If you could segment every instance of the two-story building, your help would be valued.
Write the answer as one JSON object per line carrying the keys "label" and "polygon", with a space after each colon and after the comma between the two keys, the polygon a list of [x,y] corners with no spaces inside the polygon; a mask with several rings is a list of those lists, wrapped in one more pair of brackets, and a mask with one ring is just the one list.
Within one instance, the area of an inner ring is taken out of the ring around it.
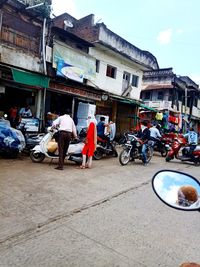
{"label": "two-story building", "polygon": [[97,109],[97,114],[108,115],[112,120],[117,122],[117,131],[122,132],[134,126],[133,118],[137,115],[139,107],[141,103],[140,99],[140,95],[142,83],[143,71],[146,70],[153,70],[158,69],[158,64],[156,58],[149,52],[141,50],[119,36],[115,33],[108,29],[104,23],[94,23],[94,15],[87,16],[78,20],[66,13],[64,13],[53,20],[54,25],[78,36],[93,44],[94,45],[89,47],[89,54],[95,61],[95,75],[86,78],[85,85],[93,87],[94,91],[101,90],[104,92],[100,101],[96,101]]}
{"label": "two-story building", "polygon": [[[143,84],[141,94],[141,99],[144,101],[145,105],[150,107],[155,108],[162,114],[169,114],[171,122],[175,126],[176,130],[181,130],[185,131],[188,125],[193,125],[197,129],[199,124],[200,116],[200,110],[198,105],[200,93],[198,85],[187,76],[178,76],[174,73],[172,68],[165,68],[167,69],[162,69],[150,71],[145,71],[143,77]],[[152,119],[154,121],[156,113],[152,114]],[[162,115],[159,117],[162,118]]]}

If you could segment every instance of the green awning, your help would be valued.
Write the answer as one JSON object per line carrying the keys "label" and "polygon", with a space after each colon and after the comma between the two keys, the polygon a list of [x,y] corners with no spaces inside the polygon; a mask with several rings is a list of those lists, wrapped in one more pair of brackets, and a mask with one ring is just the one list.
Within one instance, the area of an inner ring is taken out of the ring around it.
{"label": "green awning", "polygon": [[45,88],[49,87],[49,78],[43,75],[33,73],[19,70],[12,68],[12,72],[14,81],[16,81],[16,82],[32,86],[44,87]]}
{"label": "green awning", "polygon": [[159,111],[155,109],[147,106],[143,104],[139,104],[139,106],[143,108],[154,112],[158,112]]}

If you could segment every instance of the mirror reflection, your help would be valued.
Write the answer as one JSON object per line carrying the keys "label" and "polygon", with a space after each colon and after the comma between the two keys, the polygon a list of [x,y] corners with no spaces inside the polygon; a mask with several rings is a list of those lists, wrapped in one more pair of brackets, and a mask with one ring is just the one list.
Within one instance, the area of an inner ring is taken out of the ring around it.
{"label": "mirror reflection", "polygon": [[191,210],[198,209],[200,208],[200,186],[199,182],[189,175],[174,171],[161,171],[154,176],[153,181],[153,186],[154,190],[159,197],[163,201],[169,205],[180,209],[187,209]]}

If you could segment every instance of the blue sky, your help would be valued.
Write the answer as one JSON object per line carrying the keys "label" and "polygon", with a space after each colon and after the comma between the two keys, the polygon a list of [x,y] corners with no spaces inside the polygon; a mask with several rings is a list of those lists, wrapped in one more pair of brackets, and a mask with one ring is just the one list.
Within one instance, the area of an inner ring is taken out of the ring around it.
{"label": "blue sky", "polygon": [[157,59],[160,68],[164,68],[173,67],[173,71],[178,75],[188,76],[200,86],[200,20],[199,16],[200,4],[200,0],[122,0],[124,1],[115,0],[53,0],[53,13],[57,16],[66,12],[78,19],[91,14],[95,14],[95,21],[103,22],[111,30],[139,48],[151,52]]}

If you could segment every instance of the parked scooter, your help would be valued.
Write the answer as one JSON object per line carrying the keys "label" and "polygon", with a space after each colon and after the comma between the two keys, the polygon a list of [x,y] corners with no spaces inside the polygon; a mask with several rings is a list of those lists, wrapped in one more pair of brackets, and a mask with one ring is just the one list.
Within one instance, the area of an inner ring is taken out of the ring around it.
{"label": "parked scooter", "polygon": [[[48,127],[48,132],[44,136],[39,144],[40,145],[37,145],[31,150],[30,155],[31,160],[35,163],[39,163],[43,161],[46,158],[54,159],[58,159],[59,155],[58,154],[57,144],[55,141],[53,145],[53,151],[52,148],[48,150],[48,146],[49,142],[53,139],[55,135],[58,131],[57,129],[51,129],[51,127]],[[76,163],[79,164],[82,162],[82,151],[84,144],[82,141],[78,140],[73,140],[75,141],[71,141],[68,150],[66,157],[66,159],[67,159]]]}
{"label": "parked scooter", "polygon": [[189,147],[186,145],[187,143],[186,139],[182,136],[178,135],[180,136],[176,137],[169,148],[169,150],[166,157],[166,161],[168,162],[173,159],[175,158],[179,160],[184,161],[194,162],[195,165],[200,165],[200,146],[197,146],[193,152],[194,153],[192,153],[194,157],[193,158],[189,155],[188,150],[189,152]]}
{"label": "parked scooter", "polygon": [[[124,144],[123,149],[120,154],[119,157],[119,161],[121,165],[127,165],[130,161],[134,161],[136,159],[142,160],[143,163],[144,161],[141,151],[142,151],[142,145],[139,138],[134,135],[128,134],[127,137],[127,142]],[[149,163],[153,155],[153,149],[151,145],[147,144],[147,149],[146,153],[147,157],[147,163]]]}

